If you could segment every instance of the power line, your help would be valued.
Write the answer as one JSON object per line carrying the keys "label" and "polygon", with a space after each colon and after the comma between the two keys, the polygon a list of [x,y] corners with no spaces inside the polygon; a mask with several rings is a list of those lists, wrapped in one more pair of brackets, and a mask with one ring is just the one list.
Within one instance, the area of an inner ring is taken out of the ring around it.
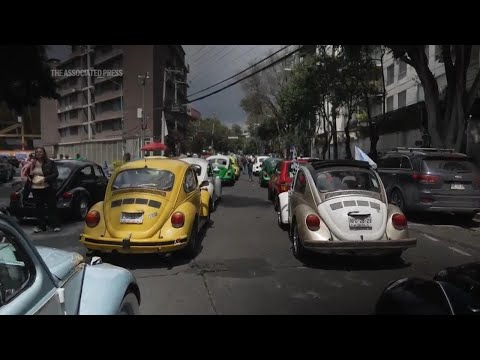
{"label": "power line", "polygon": [[292,45],[288,45],[280,49],[263,59],[254,64],[240,72],[224,80],[210,86],[202,90],[201,90],[189,95],[190,96],[192,96],[200,93],[210,89],[227,81],[238,76],[239,75],[253,68],[263,62],[274,56],[280,52],[291,46]]}
{"label": "power line", "polygon": [[[302,45],[300,47],[289,53],[276,60],[260,69],[259,69],[244,77],[234,82],[208,94],[192,100],[189,100],[185,103],[187,104],[200,100],[204,99],[220,92],[239,83],[240,82],[249,78],[273,66],[294,54],[302,49]],[[244,72],[249,69],[245,69],[247,70],[241,71]],[[262,60],[263,61],[267,59]],[[236,76],[239,74],[235,75]]]}

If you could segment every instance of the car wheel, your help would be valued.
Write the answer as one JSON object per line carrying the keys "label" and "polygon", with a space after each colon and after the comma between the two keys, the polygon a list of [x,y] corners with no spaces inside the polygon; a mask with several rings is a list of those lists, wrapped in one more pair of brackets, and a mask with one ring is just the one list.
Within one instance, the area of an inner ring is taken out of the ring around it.
{"label": "car wheel", "polygon": [[279,199],[278,195],[275,195],[274,205],[274,209],[276,212],[280,211],[280,208]]}
{"label": "car wheel", "polygon": [[267,196],[269,201],[272,201],[273,199],[271,190],[270,186],[267,185],[267,191],[268,195]]}
{"label": "car wheel", "polygon": [[136,296],[133,292],[128,292],[125,296],[119,308],[117,316],[118,315],[138,315],[140,314],[139,309],[139,305],[138,300]]}
{"label": "car wheel", "polygon": [[405,204],[404,199],[400,191],[396,189],[392,191],[391,197],[391,201],[399,207],[402,212],[405,210]]}
{"label": "car wheel", "polygon": [[305,256],[307,252],[305,248],[304,248],[298,233],[298,227],[296,221],[292,224],[291,236],[292,240],[292,250],[294,257],[301,261]]}
{"label": "car wheel", "polygon": [[76,218],[79,220],[83,220],[87,214],[88,212],[88,200],[85,196],[81,196],[77,199],[76,204]]}
{"label": "car wheel", "polygon": [[214,207],[214,203],[212,199],[210,197],[209,204],[209,208],[207,218],[207,220],[205,225],[208,227],[211,221],[211,212],[213,212]]}
{"label": "car wheel", "polygon": [[192,259],[196,256],[197,248],[198,226],[197,220],[195,220],[194,224],[193,224],[191,232],[188,239],[187,246],[181,250],[183,256],[187,258],[188,259]]}

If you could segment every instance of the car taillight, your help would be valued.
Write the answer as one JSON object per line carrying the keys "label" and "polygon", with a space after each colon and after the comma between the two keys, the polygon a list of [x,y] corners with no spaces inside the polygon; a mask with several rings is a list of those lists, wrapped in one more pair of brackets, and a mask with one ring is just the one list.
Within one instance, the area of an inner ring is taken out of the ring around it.
{"label": "car taillight", "polygon": [[100,215],[99,211],[95,210],[91,210],[93,211],[88,212],[86,216],[85,217],[85,222],[87,226],[93,228],[93,227],[97,226],[100,220]]}
{"label": "car taillight", "polygon": [[282,183],[281,182],[280,187],[281,192],[285,192],[289,190],[290,186],[290,184],[286,183]]}
{"label": "car taillight", "polygon": [[19,201],[20,199],[20,193],[14,192],[13,191],[10,195],[10,200],[13,201]]}
{"label": "car taillight", "polygon": [[180,228],[184,225],[185,219],[185,217],[183,213],[181,212],[176,212],[172,214],[171,219],[172,226],[175,228]]}
{"label": "car taillight", "polygon": [[402,214],[397,214],[399,213],[392,215],[392,223],[394,227],[398,230],[403,230],[407,228],[407,218]]}
{"label": "car taillight", "polygon": [[440,181],[441,180],[439,176],[426,174],[422,174],[414,173],[412,176],[413,180],[418,182],[422,184],[438,184]]}
{"label": "car taillight", "polygon": [[311,214],[309,214],[306,218],[306,224],[309,230],[314,231],[316,231],[320,229],[320,219],[317,215]]}
{"label": "car taillight", "polygon": [[73,194],[69,192],[66,192],[62,194],[63,199],[67,200],[72,199],[73,195]]}

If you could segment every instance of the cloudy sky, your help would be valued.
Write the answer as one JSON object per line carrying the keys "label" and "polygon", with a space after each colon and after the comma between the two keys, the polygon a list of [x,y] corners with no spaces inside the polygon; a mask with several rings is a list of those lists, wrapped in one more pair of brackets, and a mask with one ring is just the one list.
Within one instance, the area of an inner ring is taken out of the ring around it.
{"label": "cloudy sky", "polygon": [[[272,51],[279,49],[282,45],[183,45],[186,55],[186,61],[190,66],[190,71],[188,75],[189,87],[189,95],[202,90],[239,72],[248,67],[250,63],[264,58]],[[202,113],[202,117],[210,117],[214,115],[227,125],[235,123],[242,125],[246,116],[239,104],[243,96],[241,85],[237,84],[217,94],[191,104]],[[49,45],[49,57],[55,57],[64,60],[69,54],[69,46],[63,45]],[[193,98],[207,94],[231,83],[227,82],[192,97]]]}

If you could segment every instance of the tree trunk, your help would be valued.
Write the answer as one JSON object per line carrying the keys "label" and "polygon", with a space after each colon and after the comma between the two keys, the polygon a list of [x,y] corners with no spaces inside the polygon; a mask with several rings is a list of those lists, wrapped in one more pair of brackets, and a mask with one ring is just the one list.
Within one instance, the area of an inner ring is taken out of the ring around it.
{"label": "tree trunk", "polygon": [[378,127],[372,121],[369,126],[370,142],[370,151],[368,155],[375,161],[378,159],[378,155],[377,146],[379,139],[378,131]]}
{"label": "tree trunk", "polygon": [[428,132],[431,137],[431,142],[433,146],[442,146],[443,142],[437,127],[438,127],[438,118],[440,114],[440,107],[438,86],[436,80],[428,69],[428,74],[418,75],[421,79],[423,78],[422,82],[424,85],[425,101],[427,113]]}
{"label": "tree trunk", "polygon": [[338,145],[337,126],[337,111],[336,106],[332,104],[331,114],[332,122],[332,129],[331,129],[333,140],[333,150],[334,154],[333,155],[335,160],[338,159]]}

